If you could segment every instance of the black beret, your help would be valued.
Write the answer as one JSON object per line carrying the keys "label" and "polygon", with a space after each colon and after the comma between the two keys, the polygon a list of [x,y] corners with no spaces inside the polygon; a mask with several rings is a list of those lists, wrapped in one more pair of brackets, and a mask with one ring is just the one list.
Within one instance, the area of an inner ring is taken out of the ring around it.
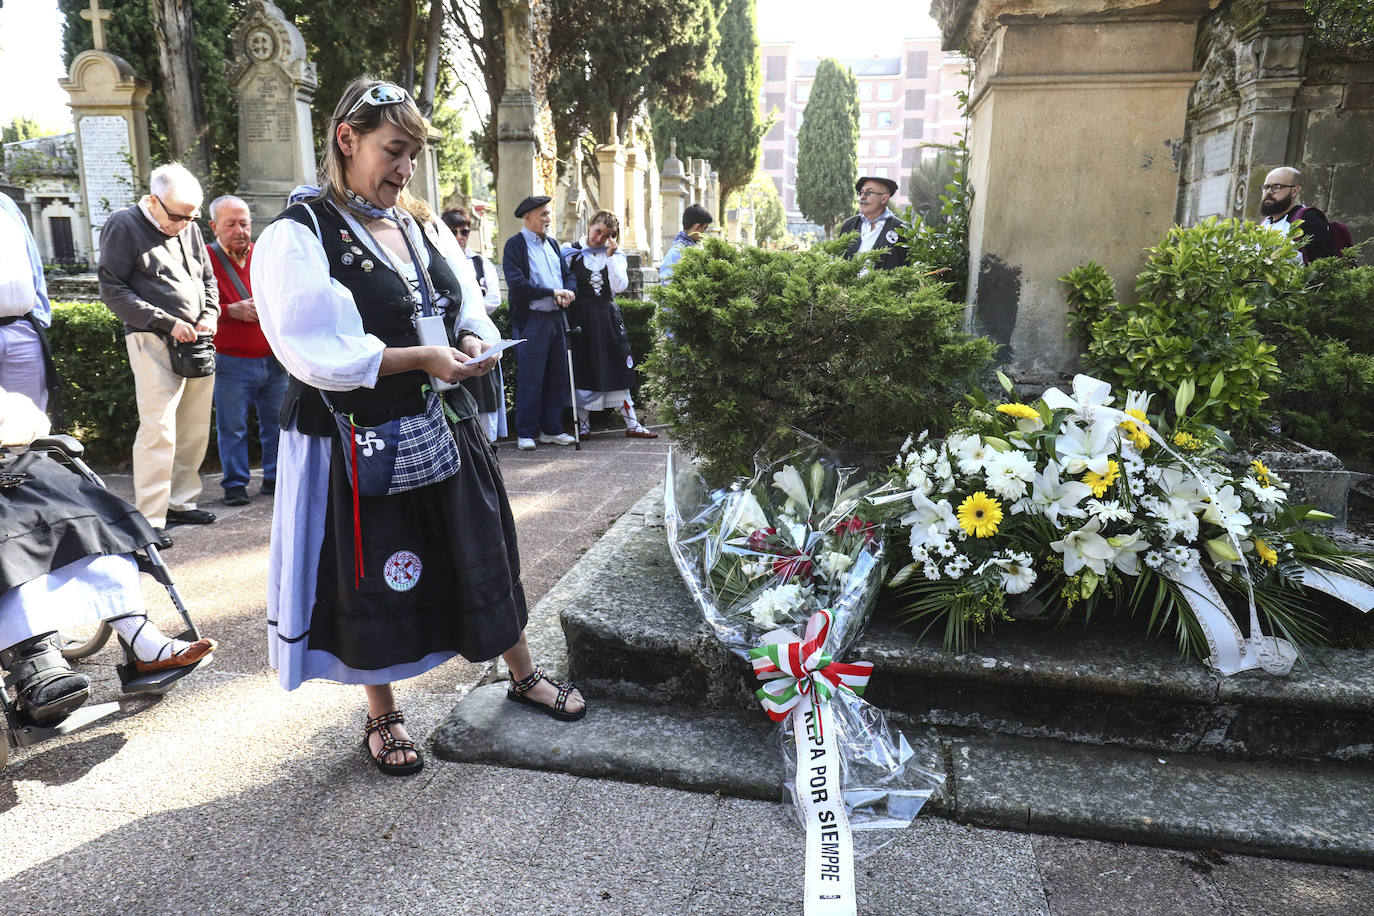
{"label": "black beret", "polygon": [[886,187],[889,195],[895,195],[898,189],[898,185],[896,181],[888,178],[872,176],[863,176],[858,179],[855,186],[856,192],[861,191],[864,183],[870,181],[880,183]]}
{"label": "black beret", "polygon": [[531,196],[524,199],[515,209],[514,214],[517,217],[522,217],[527,213],[544,205],[550,202],[551,198],[547,196]]}

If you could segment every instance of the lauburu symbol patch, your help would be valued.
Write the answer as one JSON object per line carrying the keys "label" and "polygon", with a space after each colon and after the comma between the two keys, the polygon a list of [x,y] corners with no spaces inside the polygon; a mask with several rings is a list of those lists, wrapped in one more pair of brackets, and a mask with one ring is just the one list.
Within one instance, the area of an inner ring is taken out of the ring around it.
{"label": "lauburu symbol patch", "polygon": [[385,563],[383,571],[384,580],[390,589],[400,592],[410,591],[418,582],[422,571],[422,563],[419,557],[411,551],[401,550],[392,554]]}
{"label": "lauburu symbol patch", "polygon": [[376,435],[375,431],[371,430],[367,430],[365,434],[359,433],[355,433],[355,440],[359,448],[366,457],[371,457],[374,451],[380,451],[386,449],[386,443]]}

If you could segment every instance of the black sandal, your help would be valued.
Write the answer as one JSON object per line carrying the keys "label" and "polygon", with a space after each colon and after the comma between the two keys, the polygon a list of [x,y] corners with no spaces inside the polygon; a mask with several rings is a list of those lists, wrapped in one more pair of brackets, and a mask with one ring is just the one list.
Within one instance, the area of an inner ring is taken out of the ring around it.
{"label": "black sandal", "polygon": [[[364,735],[364,749],[380,771],[388,775],[398,776],[411,774],[420,770],[423,765],[423,759],[413,741],[406,739],[396,739],[391,732],[391,725],[405,723],[405,717],[398,709],[366,720]],[[416,752],[416,758],[413,762],[396,764],[387,762],[386,758],[392,751],[403,751],[407,750]],[[369,739],[374,731],[382,737],[382,748],[375,756],[371,751]]]}
{"label": "black sandal", "polygon": [[[507,693],[508,699],[529,705],[561,721],[577,721],[585,715],[587,709],[585,698],[581,709],[575,712],[566,711],[567,700],[575,688],[573,684],[549,678],[541,667],[537,666],[531,674],[518,681],[511,677],[511,685]],[[552,707],[524,695],[537,684],[541,679],[547,681],[557,689],[557,697]]]}

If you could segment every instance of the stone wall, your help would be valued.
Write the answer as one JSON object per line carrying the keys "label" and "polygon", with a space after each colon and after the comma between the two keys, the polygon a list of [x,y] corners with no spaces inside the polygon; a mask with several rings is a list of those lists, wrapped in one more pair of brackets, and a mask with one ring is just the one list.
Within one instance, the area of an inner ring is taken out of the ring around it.
{"label": "stone wall", "polygon": [[[1259,219],[1260,186],[1268,170],[1291,164],[1303,173],[1302,201],[1349,225],[1357,242],[1374,237],[1374,53],[1323,48],[1314,41],[1302,0],[1239,0],[1220,6],[1201,23],[1194,63],[1202,75],[1191,95],[1176,220],[1187,225],[1209,216]],[[1373,246],[1364,249],[1362,261],[1374,264]]]}

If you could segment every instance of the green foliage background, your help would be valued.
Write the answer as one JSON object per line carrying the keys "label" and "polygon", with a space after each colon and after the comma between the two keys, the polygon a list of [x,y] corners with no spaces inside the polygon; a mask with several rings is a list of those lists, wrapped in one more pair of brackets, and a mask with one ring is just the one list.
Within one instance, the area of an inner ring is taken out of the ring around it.
{"label": "green foliage background", "polygon": [[656,109],[652,117],[655,147],[660,169],[668,154],[669,138],[676,138],[678,157],[684,160],[688,157],[707,159],[719,173],[723,200],[746,185],[754,174],[763,135],[771,125],[760,115],[758,101],[762,83],[756,24],[756,5],[754,0],[716,0],[720,11],[720,44],[717,54],[724,71],[724,95],[717,103],[700,107],[684,121],[662,108]]}
{"label": "green foliage background", "polygon": [[962,332],[963,306],[944,299],[944,285],[927,281],[916,268],[860,271],[875,258],[842,259],[839,241],[797,253],[738,247],[710,237],[684,255],[670,285],[656,288],[658,346],[645,364],[649,394],[677,440],[706,462],[707,473],[721,480],[749,471],[755,450],[778,425],[793,425],[831,445],[853,448],[855,460],[882,465],[909,429],[939,428],[977,371],[989,361],[992,342]]}
{"label": "green foliage background", "polygon": [[779,241],[786,235],[785,213],[773,179],[765,174],[759,173],[739,192],[730,205],[735,206],[746,206],[753,209],[755,222],[755,240],[757,244]]}
{"label": "green foliage background", "polygon": [[60,395],[63,423],[57,431],[77,435],[83,443],[90,461],[128,463],[138,419],[133,377],[128,361],[122,321],[100,302],[54,302],[52,324],[48,333],[55,363],[61,380]]}
{"label": "green foliage background", "polygon": [[859,109],[857,81],[853,73],[833,58],[824,58],[819,63],[798,134],[796,192],[797,206],[807,219],[824,227],[828,239],[840,220],[856,211],[854,184],[857,177],[857,144],[859,132]]}

